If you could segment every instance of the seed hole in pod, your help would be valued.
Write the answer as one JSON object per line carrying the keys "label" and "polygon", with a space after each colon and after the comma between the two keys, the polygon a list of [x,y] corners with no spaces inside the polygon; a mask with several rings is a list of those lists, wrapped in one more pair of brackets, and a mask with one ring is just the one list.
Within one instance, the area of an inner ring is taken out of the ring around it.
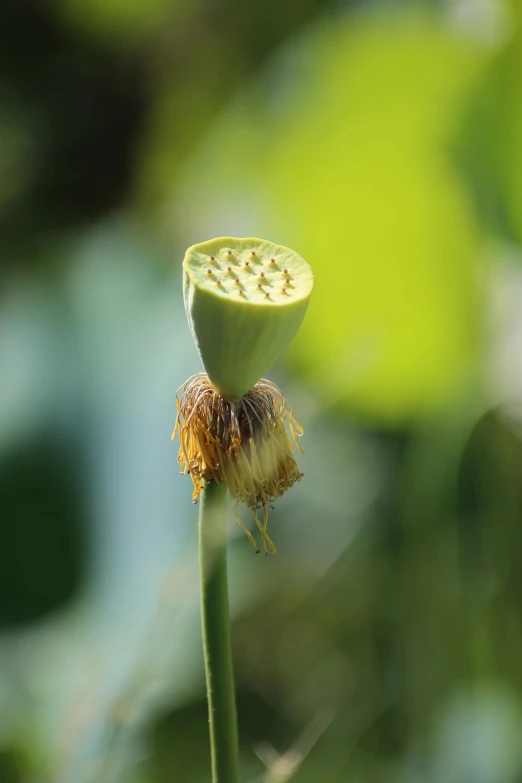
{"label": "seed hole in pod", "polygon": [[288,269],[285,268],[283,271],[283,274],[288,274]]}
{"label": "seed hole in pod", "polygon": [[232,251],[229,249],[228,248],[227,253],[228,255],[232,255]]}
{"label": "seed hole in pod", "polygon": [[213,274],[213,270],[209,269],[208,268],[207,272],[210,276],[211,275]]}
{"label": "seed hole in pod", "polygon": [[265,277],[265,273],[263,272],[261,272],[260,275],[261,277]]}
{"label": "seed hole in pod", "polygon": [[210,258],[210,260],[214,261],[215,260],[215,256],[211,255]]}
{"label": "seed hole in pod", "polygon": [[236,277],[234,282],[237,284],[239,284],[240,283],[239,278]]}
{"label": "seed hole in pod", "polygon": [[221,286],[221,281],[219,280],[217,280],[216,283],[218,286]]}
{"label": "seed hole in pod", "polygon": [[262,284],[259,283],[257,287],[257,288],[262,290],[263,288]]}
{"label": "seed hole in pod", "polygon": [[290,279],[288,278],[286,278],[285,281],[286,284],[290,284]]}
{"label": "seed hole in pod", "polygon": [[265,298],[270,298],[270,294],[268,292],[266,293],[265,294]]}
{"label": "seed hole in pod", "polygon": [[246,261],[245,264],[246,267],[250,266],[250,262],[248,261]]}
{"label": "seed hole in pod", "polygon": [[228,266],[227,269],[228,272],[231,272],[232,271],[232,267],[230,266]]}
{"label": "seed hole in pod", "polygon": [[271,258],[270,261],[270,262],[272,265],[276,263],[276,262],[275,258]]}
{"label": "seed hole in pod", "polygon": [[285,294],[286,294],[286,288],[282,288],[282,293]]}

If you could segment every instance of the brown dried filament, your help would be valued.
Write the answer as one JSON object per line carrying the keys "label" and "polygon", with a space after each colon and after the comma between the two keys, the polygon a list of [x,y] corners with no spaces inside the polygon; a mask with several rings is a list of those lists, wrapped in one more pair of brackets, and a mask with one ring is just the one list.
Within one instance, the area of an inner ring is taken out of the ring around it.
{"label": "brown dried filament", "polygon": [[[198,373],[190,378],[180,389],[181,393],[177,400],[178,409],[173,439],[179,431],[180,447],[178,458],[182,474],[190,473],[194,486],[193,500],[196,502],[206,480],[223,483],[232,498],[246,503],[253,511],[256,524],[261,532],[263,548],[275,552],[275,548],[267,533],[268,506],[287,491],[302,475],[292,455],[295,446],[302,452],[297,440],[303,431],[294,419],[281,390],[270,381],[262,379],[242,398],[226,399],[216,392],[205,373]],[[251,543],[256,544],[251,534],[246,531]],[[257,515],[262,509],[262,521]]]}

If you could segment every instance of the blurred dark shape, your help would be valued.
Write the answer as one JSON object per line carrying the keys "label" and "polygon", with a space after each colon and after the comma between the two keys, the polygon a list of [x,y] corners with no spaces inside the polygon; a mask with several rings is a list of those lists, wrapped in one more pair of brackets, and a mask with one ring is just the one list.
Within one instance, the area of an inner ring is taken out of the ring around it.
{"label": "blurred dark shape", "polygon": [[20,783],[23,779],[19,767],[18,761],[14,754],[9,751],[0,749],[0,780],[3,783]]}
{"label": "blurred dark shape", "polygon": [[491,411],[477,423],[467,445],[463,458],[459,481],[460,550],[463,596],[467,612],[470,648],[470,664],[472,668],[485,667],[488,672],[508,681],[518,693],[522,687],[522,668],[520,664],[522,637],[521,595],[522,590],[522,443],[519,436],[498,411]]}
{"label": "blurred dark shape", "polygon": [[61,439],[52,430],[34,433],[34,438],[17,443],[11,450],[4,453],[0,461],[0,507],[3,511],[0,532],[0,626],[12,626],[36,620],[59,607],[74,595],[80,584],[83,568],[83,502],[79,484],[80,470],[78,451],[72,445]]}
{"label": "blurred dark shape", "polygon": [[125,57],[80,34],[72,35],[48,5],[32,0],[7,0],[3,3],[0,30],[0,111],[16,116],[19,134],[28,134],[32,169],[25,175],[25,151],[20,152],[20,160],[10,164],[19,168],[13,174],[12,192],[6,195],[0,210],[0,227],[2,231],[4,254],[15,251],[18,258],[28,243],[42,241],[41,233],[64,229],[97,217],[124,202],[129,192],[135,143],[141,129],[145,103],[145,81],[141,77],[143,65],[139,55]]}

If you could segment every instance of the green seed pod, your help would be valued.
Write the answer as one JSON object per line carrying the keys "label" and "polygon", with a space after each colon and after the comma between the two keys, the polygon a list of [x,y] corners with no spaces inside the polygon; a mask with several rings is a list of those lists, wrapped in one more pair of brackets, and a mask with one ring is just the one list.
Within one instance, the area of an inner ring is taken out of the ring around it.
{"label": "green seed pod", "polygon": [[261,239],[221,237],[191,246],[187,251],[183,262],[184,278],[184,301],[190,328],[206,371],[215,389],[223,396],[229,398],[241,397],[246,394],[287,347],[297,332],[304,316],[314,284],[314,277],[310,265],[290,249]]}

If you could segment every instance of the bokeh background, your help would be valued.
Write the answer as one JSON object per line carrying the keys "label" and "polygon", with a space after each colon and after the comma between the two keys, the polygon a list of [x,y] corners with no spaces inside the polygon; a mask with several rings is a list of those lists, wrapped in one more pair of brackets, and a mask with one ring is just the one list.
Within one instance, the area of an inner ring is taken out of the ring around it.
{"label": "bokeh background", "polygon": [[269,525],[279,553],[270,559],[255,555],[239,527],[230,529],[230,580],[243,783],[522,783],[522,5],[516,0],[367,1],[357,0],[55,0],[3,0],[0,23],[0,775],[2,783],[207,783],[209,752],[198,612],[197,519],[189,480],[179,476],[176,444],[171,444],[176,388],[201,367],[182,310],[180,267],[186,246],[216,235],[261,236],[294,248],[314,266],[317,285],[300,335],[269,376],[283,387],[304,430],[303,481],[278,503]]}

